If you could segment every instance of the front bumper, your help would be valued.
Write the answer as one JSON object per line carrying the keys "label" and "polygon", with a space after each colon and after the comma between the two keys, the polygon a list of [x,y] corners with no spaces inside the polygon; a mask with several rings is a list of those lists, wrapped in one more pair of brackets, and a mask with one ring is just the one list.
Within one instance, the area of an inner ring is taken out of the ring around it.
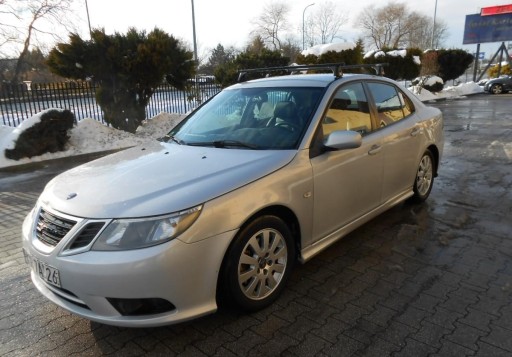
{"label": "front bumper", "polygon": [[[235,231],[226,232],[194,243],[185,243],[177,239],[152,247],[127,251],[88,251],[77,254],[65,256],[59,255],[60,247],[66,244],[65,239],[50,252],[42,252],[33,246],[33,213],[25,221],[23,231],[23,249],[30,259],[35,259],[58,270],[60,276],[61,288],[46,283],[32,268],[31,279],[38,290],[46,297],[59,306],[79,316],[105,324],[130,327],[149,327],[177,323],[211,313],[217,310],[216,297],[217,280],[223,257]],[[130,316],[121,313],[110,301],[120,299],[163,299],[173,305],[173,309],[165,312]]]}

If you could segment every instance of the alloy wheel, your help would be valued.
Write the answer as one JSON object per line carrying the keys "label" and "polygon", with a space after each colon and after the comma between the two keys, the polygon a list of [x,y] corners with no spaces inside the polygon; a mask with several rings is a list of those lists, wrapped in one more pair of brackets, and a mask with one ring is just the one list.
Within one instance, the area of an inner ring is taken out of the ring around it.
{"label": "alloy wheel", "polygon": [[263,299],[272,293],[279,285],[284,275],[288,261],[288,251],[286,241],[281,233],[274,229],[267,228],[259,231],[250,238],[242,251],[238,265],[238,281],[241,291],[248,299],[255,300]]}

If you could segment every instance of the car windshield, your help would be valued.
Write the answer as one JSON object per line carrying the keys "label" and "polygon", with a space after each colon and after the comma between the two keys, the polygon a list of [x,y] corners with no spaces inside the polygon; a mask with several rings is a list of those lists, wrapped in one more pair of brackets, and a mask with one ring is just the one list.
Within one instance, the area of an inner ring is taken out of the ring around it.
{"label": "car windshield", "polygon": [[270,88],[239,88],[224,90],[217,95],[169,132],[166,138],[180,144],[199,146],[209,146],[225,148],[260,149],[291,149],[296,148],[305,131],[324,89],[315,87],[274,87]]}

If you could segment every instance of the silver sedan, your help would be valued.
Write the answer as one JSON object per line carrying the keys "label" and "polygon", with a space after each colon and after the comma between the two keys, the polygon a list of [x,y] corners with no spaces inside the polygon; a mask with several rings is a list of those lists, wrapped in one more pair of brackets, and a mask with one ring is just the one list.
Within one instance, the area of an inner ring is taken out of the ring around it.
{"label": "silver sedan", "polygon": [[187,117],[164,138],[144,147],[133,148],[89,163],[57,176],[47,186],[23,224],[23,247],[33,283],[44,296],[68,311],[97,322],[122,326],[156,326],[180,322],[215,312],[219,303],[234,304],[247,311],[261,310],[279,297],[296,262],[304,263],[356,228],[406,199],[422,202],[430,195],[443,151],[443,119],[440,111],[425,105],[394,81],[379,76],[341,74],[339,65],[332,74],[300,74],[271,77],[239,83],[224,90]]}

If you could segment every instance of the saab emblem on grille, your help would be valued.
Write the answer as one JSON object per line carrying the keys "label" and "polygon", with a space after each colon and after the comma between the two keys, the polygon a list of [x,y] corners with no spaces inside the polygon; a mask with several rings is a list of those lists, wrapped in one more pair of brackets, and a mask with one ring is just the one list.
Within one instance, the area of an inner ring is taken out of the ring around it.
{"label": "saab emblem on grille", "polygon": [[66,199],[68,200],[72,199],[77,196],[77,193],[72,193],[68,194],[68,195]]}

